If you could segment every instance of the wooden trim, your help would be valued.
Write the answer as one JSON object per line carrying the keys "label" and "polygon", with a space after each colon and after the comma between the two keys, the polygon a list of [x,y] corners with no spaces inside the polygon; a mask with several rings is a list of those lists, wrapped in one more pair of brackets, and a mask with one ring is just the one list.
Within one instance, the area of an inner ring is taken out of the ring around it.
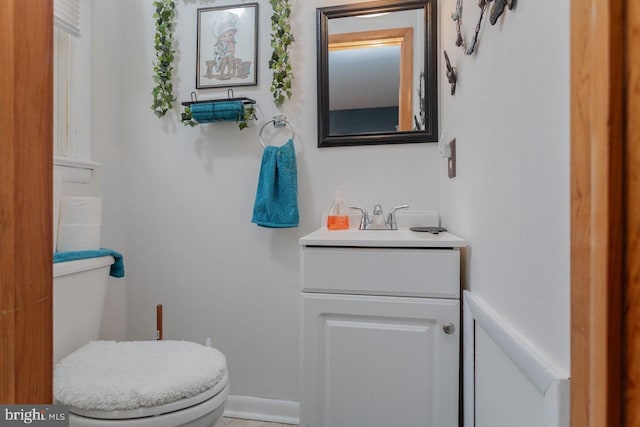
{"label": "wooden trim", "polygon": [[624,18],[622,2],[609,2],[605,0],[572,0],[571,5],[571,375],[571,417],[573,426],[597,427],[621,425],[621,306],[623,238],[622,185],[622,155],[624,132],[624,114],[623,91],[624,84],[623,51]]}
{"label": "wooden trim", "polygon": [[400,46],[401,51],[400,56],[400,65],[399,112],[398,131],[411,131],[413,127],[413,110],[412,106],[413,98],[413,28],[409,27],[398,28],[368,31],[336,34],[329,35],[328,42],[328,51],[364,48],[378,46]]}
{"label": "wooden trim", "polygon": [[640,3],[636,1],[627,1],[626,21],[627,31],[626,49],[627,91],[627,129],[625,154],[626,212],[626,225],[627,229],[625,282],[626,282],[625,308],[626,313],[625,324],[625,341],[626,346],[625,359],[625,420],[627,426],[640,426]]}
{"label": "wooden trim", "polygon": [[399,131],[411,131],[413,128],[413,57],[413,28],[406,28],[401,47],[400,76],[399,101]]}
{"label": "wooden trim", "polygon": [[15,304],[14,288],[11,284],[14,278],[14,268],[8,261],[14,259],[13,248],[15,240],[14,213],[11,202],[14,198],[15,185],[14,144],[4,142],[14,140],[14,120],[13,101],[15,93],[13,89],[14,75],[14,69],[6,64],[13,64],[14,26],[13,13],[14,1],[9,1],[0,8],[0,55],[3,59],[0,63],[0,109],[0,130],[3,140],[0,144],[0,159],[2,163],[0,169],[0,233],[0,346],[0,375],[2,379],[0,383],[0,402],[15,402],[15,314],[14,310]]}
{"label": "wooden trim", "polygon": [[0,403],[52,403],[52,134],[52,57],[53,9],[51,0],[4,0],[0,12],[0,102],[2,106],[0,117],[0,133],[3,139],[0,148],[0,265]]}
{"label": "wooden trim", "polygon": [[413,28],[408,27],[357,32],[334,34],[329,35],[329,51],[343,49],[365,47],[376,45],[387,44],[398,45],[403,42],[413,42]]}

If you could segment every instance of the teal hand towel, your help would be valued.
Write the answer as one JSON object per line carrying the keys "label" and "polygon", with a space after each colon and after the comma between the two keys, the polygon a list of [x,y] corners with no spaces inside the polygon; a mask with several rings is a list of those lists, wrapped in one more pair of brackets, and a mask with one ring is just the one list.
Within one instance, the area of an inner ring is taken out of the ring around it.
{"label": "teal hand towel", "polygon": [[111,266],[110,271],[110,276],[118,278],[124,277],[124,266],[123,255],[120,253],[111,249],[101,248],[102,249],[94,250],[74,251],[58,252],[54,253],[53,259],[53,263],[71,261],[89,258],[96,258],[110,255],[114,257],[115,261]]}
{"label": "teal hand towel", "polygon": [[191,112],[195,120],[200,123],[209,123],[217,121],[237,121],[244,116],[244,104],[240,101],[229,101],[227,102],[216,102],[192,104],[190,107]]}
{"label": "teal hand towel", "polygon": [[269,146],[265,147],[262,160],[253,213],[252,222],[260,226],[275,228],[284,228],[297,227],[299,223],[299,218],[297,196],[297,171],[295,151],[292,139],[281,147]]}

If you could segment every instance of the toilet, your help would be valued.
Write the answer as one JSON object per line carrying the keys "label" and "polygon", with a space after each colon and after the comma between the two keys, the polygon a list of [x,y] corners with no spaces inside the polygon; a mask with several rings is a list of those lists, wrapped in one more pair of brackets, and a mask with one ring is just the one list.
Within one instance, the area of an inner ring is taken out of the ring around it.
{"label": "toilet", "polygon": [[106,256],[58,263],[54,264],[54,392],[55,402],[69,406],[69,426],[74,427],[176,427],[180,426],[199,427],[221,427],[225,401],[228,395],[228,374],[224,355],[216,349],[187,341],[142,341],[122,342],[98,341],[110,267],[114,262],[114,257]]}

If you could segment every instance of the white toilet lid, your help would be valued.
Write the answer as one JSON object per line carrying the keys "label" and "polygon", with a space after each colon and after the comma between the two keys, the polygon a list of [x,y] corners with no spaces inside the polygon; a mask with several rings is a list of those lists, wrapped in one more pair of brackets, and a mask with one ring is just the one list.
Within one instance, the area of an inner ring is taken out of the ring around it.
{"label": "white toilet lid", "polygon": [[185,341],[148,341],[130,342],[96,341],[88,344],[67,356],[56,365],[54,373],[54,394],[57,402],[70,406],[70,411],[80,415],[98,418],[134,418],[155,415],[178,410],[195,405],[214,396],[226,387],[228,380],[225,356],[216,349]]}

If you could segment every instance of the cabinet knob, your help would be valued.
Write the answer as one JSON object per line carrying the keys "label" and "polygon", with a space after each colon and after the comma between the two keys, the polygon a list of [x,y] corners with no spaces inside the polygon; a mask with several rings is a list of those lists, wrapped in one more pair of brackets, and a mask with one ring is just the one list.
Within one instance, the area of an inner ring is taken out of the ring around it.
{"label": "cabinet knob", "polygon": [[443,332],[447,334],[452,334],[454,333],[456,329],[454,324],[452,323],[447,323],[442,326],[442,328]]}

